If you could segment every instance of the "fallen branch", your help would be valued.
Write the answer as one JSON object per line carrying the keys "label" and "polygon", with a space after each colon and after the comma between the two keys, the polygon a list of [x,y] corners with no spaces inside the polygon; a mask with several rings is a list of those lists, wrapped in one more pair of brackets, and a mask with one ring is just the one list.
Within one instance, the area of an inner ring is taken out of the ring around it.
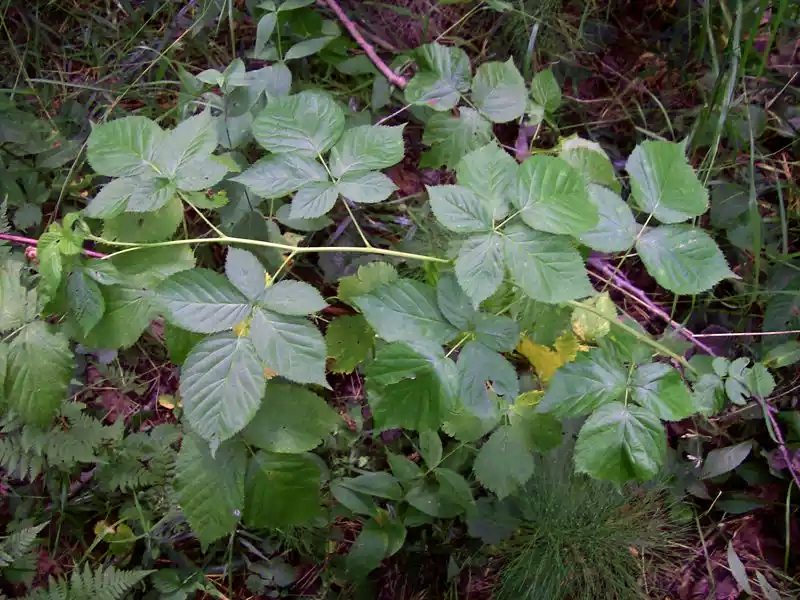
{"label": "fallen branch", "polygon": [[[5,240],[12,243],[24,245],[35,248],[38,244],[38,240],[31,238],[4,233],[0,233],[0,240]],[[87,249],[83,249],[83,254],[92,258],[106,258],[105,254]]]}
{"label": "fallen branch", "polygon": [[400,88],[405,88],[408,82],[405,78],[393,72],[389,66],[379,57],[374,48],[360,33],[353,22],[346,14],[336,0],[317,0],[318,4],[330,8],[348,31],[353,38],[365,52],[376,67],[391,83]]}
{"label": "fallen branch", "polygon": [[625,277],[603,261],[599,256],[591,256],[588,260],[588,265],[603,274],[606,278],[623,292],[628,294],[675,329],[677,333],[693,344],[699,349],[713,357],[716,353],[707,345],[701,341],[689,330],[679,323],[675,321],[662,309],[649,299],[644,292],[629,282]]}

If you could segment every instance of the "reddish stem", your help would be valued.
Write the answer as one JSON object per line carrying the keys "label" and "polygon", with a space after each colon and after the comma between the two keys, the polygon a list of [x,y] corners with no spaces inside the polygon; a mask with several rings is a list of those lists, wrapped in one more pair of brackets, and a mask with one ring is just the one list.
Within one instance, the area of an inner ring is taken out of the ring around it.
{"label": "reddish stem", "polygon": [[[6,233],[0,233],[0,240],[5,240],[17,244],[36,247],[38,243],[38,239],[24,237]],[[83,249],[82,253],[89,257],[96,258],[106,258],[105,254],[91,250]]]}

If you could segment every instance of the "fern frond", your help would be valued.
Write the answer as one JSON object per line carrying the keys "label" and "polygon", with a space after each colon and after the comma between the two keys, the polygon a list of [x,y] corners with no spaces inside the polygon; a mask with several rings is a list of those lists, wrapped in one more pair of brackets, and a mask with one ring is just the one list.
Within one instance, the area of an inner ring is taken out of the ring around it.
{"label": "fern frond", "polygon": [[0,543],[0,567],[8,567],[12,565],[29,552],[39,533],[47,524],[47,521],[37,526],[25,528],[12,534],[4,539]]}
{"label": "fern frond", "polygon": [[20,480],[33,480],[44,471],[45,463],[44,458],[26,450],[21,443],[19,436],[6,434],[0,441],[0,467],[7,472],[10,477]]}
{"label": "fern frond", "polygon": [[111,567],[103,568],[102,566],[93,571],[87,564],[83,570],[75,569],[71,574],[69,581],[65,580],[58,581],[51,579],[47,588],[38,590],[26,597],[26,600],[121,600],[129,591],[152,571],[139,570],[121,571]]}
{"label": "fern frond", "polygon": [[102,470],[100,480],[104,482],[105,487],[112,491],[118,490],[125,491],[165,485],[172,477],[177,453],[171,446],[179,440],[180,434],[174,425],[165,424],[154,427],[150,432],[140,432],[129,435],[122,442],[116,452]]}

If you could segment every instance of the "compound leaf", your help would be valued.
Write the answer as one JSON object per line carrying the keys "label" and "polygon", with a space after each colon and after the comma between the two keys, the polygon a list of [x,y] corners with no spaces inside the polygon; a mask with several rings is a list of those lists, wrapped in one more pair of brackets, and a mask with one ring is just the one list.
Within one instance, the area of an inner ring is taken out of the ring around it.
{"label": "compound leaf", "polygon": [[402,160],[405,152],[403,136],[404,125],[398,126],[363,125],[350,128],[343,133],[341,137],[331,150],[330,159],[330,166],[333,176],[339,178],[349,173],[356,173],[384,169],[396,164]]}
{"label": "compound leaf", "polygon": [[575,136],[572,136],[562,141],[558,157],[564,160],[583,175],[587,183],[599,184],[619,193],[622,188],[616,178],[614,169],[610,159],[603,149],[598,143]]}
{"label": "compound leaf", "polygon": [[488,231],[492,226],[492,215],[489,209],[476,194],[464,187],[456,185],[427,186],[431,208],[434,214],[441,224],[452,231],[463,233]]}
{"label": "compound leaf", "polygon": [[268,287],[262,292],[258,300],[260,305],[271,311],[286,315],[303,316],[318,312],[324,309],[328,306],[318,291],[312,286],[304,282],[291,280],[283,280]]}
{"label": "compound leaf", "polygon": [[622,252],[628,249],[634,244],[638,232],[640,228],[635,221],[632,211],[617,193],[603,186],[596,184],[589,184],[588,188],[590,201],[594,204],[598,212],[598,222],[592,227],[577,236],[581,242],[593,249],[602,252]]}
{"label": "compound leaf", "polygon": [[124,177],[140,175],[147,173],[157,174],[153,166],[158,149],[164,142],[166,134],[154,121],[140,116],[131,116],[105,123],[94,127],[91,132],[87,144],[87,156],[90,164],[97,173],[111,177]]}
{"label": "compound leaf", "polygon": [[405,90],[406,101],[411,104],[424,105],[438,111],[447,111],[456,106],[461,94],[469,90],[471,74],[469,58],[465,52],[460,48],[433,43],[423,45],[414,51],[420,70],[409,82]]}
{"label": "compound leaf", "polygon": [[105,307],[105,302],[99,286],[89,277],[83,269],[77,269],[70,274],[67,281],[67,301],[71,314],[86,335],[101,320]]}
{"label": "compound leaf", "polygon": [[472,86],[472,101],[482,114],[494,122],[501,123],[515,120],[522,116],[525,111],[527,103],[527,92],[524,80],[511,59],[506,62],[491,61],[483,64],[477,69]]}
{"label": "compound leaf", "polygon": [[495,144],[488,144],[465,155],[457,164],[455,168],[459,185],[471,190],[489,210],[493,219],[497,221],[506,217],[513,197],[517,192],[517,175],[518,165],[512,157]]}
{"label": "compound leaf", "polygon": [[305,185],[298,190],[293,199],[291,205],[290,218],[311,219],[323,216],[332,209],[335,204],[338,197],[337,187],[328,181],[310,183]]}
{"label": "compound leaf", "polygon": [[512,403],[519,393],[519,384],[516,371],[512,365],[499,354],[490,350],[478,342],[469,342],[460,352],[457,363],[460,383],[460,398],[465,410],[482,419],[488,418],[495,413],[499,395],[508,404]]}
{"label": "compound leaf", "polygon": [[359,174],[355,173],[344,176],[336,185],[336,189],[338,193],[351,202],[366,204],[376,203],[386,200],[397,188],[389,177],[381,173],[373,171]]}
{"label": "compound leaf", "polygon": [[481,485],[493,492],[501,499],[513,493],[519,487],[525,484],[532,475],[534,470],[534,460],[528,448],[524,437],[519,429],[508,426],[502,426],[495,430],[481,448],[477,456],[473,467],[475,475]]}
{"label": "compound leaf", "polygon": [[463,156],[489,143],[492,139],[491,122],[480,115],[476,110],[464,107],[460,109],[458,117],[440,113],[435,114],[428,120],[423,137],[423,143],[432,147],[430,151],[421,156],[420,167],[431,168],[437,168],[444,165],[449,169],[454,169]]}
{"label": "compound leaf", "polygon": [[258,195],[267,199],[281,198],[311,183],[328,182],[328,176],[323,166],[316,160],[295,154],[277,154],[268,156],[256,162],[249,168],[232,180],[244,185]]}
{"label": "compound leaf", "polygon": [[190,117],[179,124],[166,135],[166,139],[156,148],[155,163],[162,175],[172,179],[191,162],[208,157],[213,153],[217,145],[217,133],[210,112],[206,111],[200,114]]}
{"label": "compound leaf", "polygon": [[635,371],[630,381],[632,399],[660,419],[667,421],[678,421],[690,416],[698,411],[694,404],[691,394],[682,380],[679,372],[672,366],[662,363],[649,363],[639,366]]}
{"label": "compound leaf", "polygon": [[455,264],[455,271],[459,284],[472,301],[475,307],[495,292],[502,282],[504,274],[503,247],[503,237],[495,232],[472,235],[463,241],[459,250]]}
{"label": "compound leaf", "polygon": [[266,288],[266,271],[256,256],[250,252],[238,248],[230,247],[227,252],[225,266],[225,273],[228,279],[248,300],[255,302]]}

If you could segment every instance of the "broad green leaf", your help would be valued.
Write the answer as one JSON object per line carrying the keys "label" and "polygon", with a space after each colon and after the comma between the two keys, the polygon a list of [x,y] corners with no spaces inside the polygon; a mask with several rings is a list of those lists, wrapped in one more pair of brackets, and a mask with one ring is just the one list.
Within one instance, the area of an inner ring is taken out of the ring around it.
{"label": "broad green leaf", "polygon": [[61,227],[54,223],[39,238],[37,245],[37,251],[38,269],[40,277],[38,288],[41,294],[46,297],[51,298],[56,294],[63,276],[63,260],[59,245],[62,236]]}
{"label": "broad green leaf", "polygon": [[253,57],[258,58],[266,48],[269,41],[274,31],[277,21],[277,13],[273,12],[268,12],[259,19],[256,30],[256,37],[255,44],[253,48]]}
{"label": "broad green leaf", "polygon": [[312,219],[298,219],[290,217],[291,208],[291,204],[283,204],[276,210],[275,217],[279,223],[290,229],[305,232],[315,232],[326,228],[334,223],[329,217],[319,217]]}
{"label": "broad green leaf", "polygon": [[506,316],[489,314],[483,313],[479,313],[475,320],[473,329],[476,341],[493,350],[500,352],[509,352],[513,350],[520,338],[520,327],[514,320]]}
{"label": "broad green leaf", "polygon": [[290,60],[303,58],[317,53],[321,50],[336,38],[329,36],[314,38],[300,41],[287,50],[284,56],[284,60]]}
{"label": "broad green leaf", "polygon": [[402,500],[403,496],[403,491],[396,478],[392,475],[386,472],[375,472],[366,474],[353,478],[344,478],[337,480],[338,484],[350,490],[370,496],[374,496],[397,501]]}
{"label": "broad green leaf", "polygon": [[406,101],[411,104],[424,105],[438,111],[447,111],[456,106],[461,94],[469,90],[471,74],[469,58],[465,52],[459,48],[446,46],[434,43],[421,46],[415,50],[415,55],[420,71],[409,81],[405,91]]}
{"label": "broad green leaf", "polygon": [[527,92],[524,80],[511,59],[506,62],[491,61],[483,64],[477,69],[472,86],[472,101],[481,113],[494,122],[501,123],[516,120],[524,114],[527,103]]}
{"label": "broad green leaf", "polygon": [[712,289],[721,279],[737,277],[730,269],[722,253],[710,235],[701,229],[685,225],[672,225],[646,229],[636,242],[636,249],[647,270],[663,288],[679,294],[696,294]]}
{"label": "broad green leaf", "polygon": [[428,469],[432,469],[438,465],[442,459],[443,451],[442,443],[439,434],[435,431],[424,431],[419,433],[419,449],[423,460]]}
{"label": "broad green leaf", "polygon": [[218,443],[231,437],[244,428],[257,412],[263,396],[266,380],[264,369],[258,358],[253,344],[249,338],[237,336],[231,333],[223,333],[208,338],[195,345],[181,369],[180,391],[184,404],[185,417],[194,431],[207,441]]}
{"label": "broad green leaf", "polygon": [[379,170],[393,166],[402,160],[405,152],[403,136],[404,125],[399,126],[361,125],[346,130],[331,150],[330,159],[330,166],[333,176],[339,178],[349,173],[355,173]]}
{"label": "broad green leaf", "polygon": [[480,343],[470,341],[460,352],[457,363],[460,385],[460,399],[465,409],[481,419],[487,418],[495,413],[495,408],[499,395],[506,404],[512,403],[519,393],[519,384],[515,368],[499,354],[490,350]]}
{"label": "broad green leaf", "polygon": [[748,440],[735,445],[716,449],[710,451],[703,462],[703,466],[699,475],[700,479],[712,479],[719,476],[734,470],[749,456],[753,446],[752,440]]}
{"label": "broad green leaf", "polygon": [[250,527],[270,529],[301,525],[312,519],[320,513],[319,489],[320,485],[320,472],[314,460],[304,455],[273,454],[261,451],[251,459],[247,474],[245,493],[245,521]]}
{"label": "broad green leaf", "polygon": [[332,482],[330,488],[331,494],[337,502],[354,513],[372,516],[377,516],[379,510],[373,498],[357,493],[341,484],[341,479],[337,479]]}
{"label": "broad green leaf", "polygon": [[48,427],[60,407],[67,399],[68,385],[73,374],[74,367],[73,354],[70,348],[69,341],[63,334],[53,332],[44,321],[36,321],[24,326],[20,332],[7,346],[6,373],[3,396],[9,408],[13,409],[26,423],[43,428]]}
{"label": "broad green leaf", "polygon": [[473,442],[485,436],[497,426],[502,416],[499,405],[495,413],[484,419],[482,419],[467,411],[460,403],[447,413],[442,424],[442,430],[448,435],[461,442]]}
{"label": "broad green leaf", "polygon": [[89,333],[84,335],[82,330],[72,333],[82,344],[90,348],[107,348],[112,349],[127,348],[133,345],[149,325],[151,321],[158,317],[159,309],[154,305],[151,293],[145,290],[121,286],[108,286],[101,289],[104,300],[105,308],[102,317]]}
{"label": "broad green leaf", "polygon": [[128,212],[137,213],[157,211],[162,208],[175,196],[176,188],[175,184],[166,178],[159,177],[147,179],[139,178],[133,180],[133,190],[128,199],[125,209]]}
{"label": "broad green leaf", "polygon": [[423,476],[423,470],[415,463],[403,455],[387,452],[386,457],[393,475],[402,482],[412,481]]}
{"label": "broad green leaf", "polygon": [[328,176],[323,166],[315,160],[294,154],[287,155],[270,155],[260,160],[232,180],[244,185],[260,196],[267,199],[281,198],[308,184],[328,181]]}
{"label": "broad green leaf", "polygon": [[177,273],[160,284],[155,293],[156,301],[163,306],[169,320],[187,330],[202,333],[213,333],[230,329],[245,319],[250,313],[251,308],[246,299],[225,277],[209,269],[197,268]]}
{"label": "broad green leaf", "polygon": [[612,163],[600,144],[574,135],[561,142],[559,157],[582,174],[587,183],[593,183],[607,187],[618,193],[622,190],[616,178]]}
{"label": "broad green leaf", "polygon": [[501,499],[511,494],[528,481],[534,472],[534,459],[528,448],[523,435],[518,429],[505,425],[495,430],[481,448],[475,460],[473,468],[475,476],[482,486],[493,492]]}
{"label": "broad green leaf", "polygon": [[[135,252],[128,253],[117,256],[109,260],[100,261],[91,263],[92,268],[87,270],[95,280],[104,285],[120,284],[144,289],[153,287],[159,282],[176,273],[193,268],[195,264],[195,260],[191,250],[185,246],[166,246],[139,249]],[[94,277],[101,269],[103,274],[99,280]],[[107,282],[104,277],[111,280]],[[113,269],[104,268],[108,266]],[[97,263],[102,262],[103,266]]]}
{"label": "broad green leaf", "polygon": [[631,192],[632,198],[643,211],[651,213],[662,223],[678,223],[703,214],[708,208],[708,194],[685,157],[685,148],[683,144],[654,140],[648,140],[638,145],[628,159],[625,167],[630,176]]}
{"label": "broad green leaf", "polygon": [[68,276],[67,285],[67,302],[71,313],[86,335],[102,318],[105,307],[105,301],[98,285],[81,269],[77,269]]}
{"label": "broad green leaf", "polygon": [[561,103],[561,88],[554,76],[552,70],[548,68],[535,74],[531,83],[531,95],[534,101],[542,107],[548,113],[553,113],[558,109]]}
{"label": "broad green leaf", "polygon": [[444,318],[438,308],[433,288],[420,282],[408,279],[400,279],[381,286],[369,293],[352,298],[352,302],[363,314],[372,327],[380,337],[389,342],[402,341],[416,342],[422,340],[427,340],[440,345],[452,339],[458,333]]}
{"label": "broad green leaf", "polygon": [[464,156],[457,164],[455,168],[459,185],[471,190],[489,210],[494,220],[500,220],[506,217],[513,197],[517,192],[517,176],[518,164],[510,155],[495,144],[488,144]]}
{"label": "broad green leaf", "polygon": [[225,273],[229,281],[250,301],[255,302],[266,288],[267,274],[265,269],[255,255],[250,252],[238,248],[232,247],[227,252],[225,267]]}
{"label": "broad green leaf", "polygon": [[323,216],[332,209],[335,204],[338,197],[337,187],[328,181],[307,184],[298,190],[293,199],[291,205],[290,217],[295,218],[311,219]]}
{"label": "broad green leaf", "polygon": [[268,382],[264,398],[258,411],[242,432],[242,437],[247,443],[267,451],[279,453],[300,453],[311,450],[319,445],[337,426],[342,419],[322,398],[308,390],[297,385],[277,382]]}
{"label": "broad green leaf", "polygon": [[325,365],[326,351],[324,339],[318,329],[305,318],[281,315],[255,308],[250,328],[250,335],[257,352],[266,367],[278,375],[298,383],[314,383],[329,388],[325,375]]}
{"label": "broad green leaf", "polygon": [[757,363],[752,367],[746,370],[746,380],[749,388],[752,394],[765,398],[772,394],[776,386],[774,378],[766,367],[759,363]]}
{"label": "broad green leaf", "polygon": [[104,185],[83,211],[84,215],[88,218],[98,218],[103,219],[113,217],[125,211],[128,201],[134,193],[139,183],[144,179],[133,177],[123,177],[115,179]]}
{"label": "broad green leaf", "polygon": [[514,281],[524,292],[532,298],[543,302],[558,303],[591,295],[593,291],[580,255],[567,238],[533,230],[521,225],[512,225],[505,228],[504,253],[506,266]]}
{"label": "broad green leaf", "polygon": [[221,161],[221,157],[215,156],[204,158],[198,158],[180,166],[175,178],[175,184],[180,190],[187,191],[198,191],[205,190],[212,187],[221,181],[228,172],[228,166]]}
{"label": "broad green leaf", "polygon": [[234,531],[244,508],[244,486],[247,458],[247,448],[237,440],[221,444],[213,457],[207,443],[194,433],[188,433],[183,439],[176,463],[174,486],[180,508],[203,547]]}
{"label": "broad green leaf", "polygon": [[600,350],[594,350],[577,358],[574,362],[566,364],[557,370],[550,381],[548,389],[537,409],[541,412],[549,412],[559,419],[583,416],[623,397],[628,377],[627,370],[620,365],[612,363]]}
{"label": "broad green leaf", "polygon": [[383,559],[387,557],[389,550],[389,539],[377,522],[370,520],[364,526],[352,544],[346,558],[346,566],[349,576],[354,580],[364,579],[369,573],[379,567]]}
{"label": "broad green leaf", "polygon": [[360,266],[356,275],[349,276],[341,278],[339,282],[338,297],[343,301],[351,304],[353,299],[357,296],[369,293],[385,283],[389,283],[398,279],[398,275],[396,269],[389,263],[377,261]]}
{"label": "broad green leaf", "polygon": [[173,235],[183,220],[183,204],[177,196],[173,195],[163,207],[152,212],[140,213],[124,213],[104,221],[103,237],[111,241],[117,241],[129,243],[142,243],[164,241]]}
{"label": "broad green leaf", "polygon": [[472,301],[473,305],[477,307],[481,302],[493,294],[501,284],[504,274],[503,245],[503,237],[496,232],[472,235],[462,242],[455,264],[455,271],[459,284]]}
{"label": "broad green leaf", "polygon": [[126,177],[151,173],[155,175],[154,163],[157,152],[166,139],[166,134],[154,121],[140,116],[130,116],[95,126],[92,130],[87,143],[87,156],[90,164],[97,173],[111,177]]}
{"label": "broad green leaf", "polygon": [[617,193],[603,186],[595,184],[589,184],[588,188],[590,201],[595,205],[598,213],[598,222],[592,227],[576,236],[582,243],[597,251],[610,253],[626,251],[633,245],[640,228],[634,218],[632,211]]}
{"label": "broad green leaf", "polygon": [[468,330],[479,314],[471,304],[469,299],[459,285],[455,277],[451,274],[447,273],[440,278],[437,284],[436,291],[438,307],[446,319],[455,327],[462,331]]}
{"label": "broad green leaf", "polygon": [[561,422],[550,414],[537,412],[535,405],[530,405],[523,400],[527,394],[524,394],[517,399],[509,415],[509,419],[512,427],[519,430],[523,436],[529,449],[533,452],[547,452],[561,445],[563,437]]}
{"label": "broad green leaf", "polygon": [[648,410],[630,405],[626,406],[619,402],[612,402],[601,407],[590,416],[581,428],[575,447],[574,458],[577,472],[587,474],[595,478],[622,484],[632,480],[643,481],[651,479],[657,475],[666,459],[667,440],[663,425],[659,419]]}
{"label": "broad green leaf", "polygon": [[460,108],[458,118],[447,114],[435,114],[427,122],[423,136],[423,143],[432,147],[430,151],[421,156],[420,167],[431,168],[437,168],[443,165],[450,169],[455,169],[460,159],[469,153],[490,143],[492,138],[491,123],[472,108]]}
{"label": "broad green leaf", "polygon": [[441,224],[450,230],[461,233],[489,231],[493,226],[492,215],[489,209],[476,194],[464,187],[456,185],[427,186],[431,208],[434,214]]}
{"label": "broad green leaf", "polygon": [[397,188],[389,177],[379,172],[368,172],[366,173],[345,175],[336,185],[336,191],[348,200],[353,202],[367,204],[381,202],[387,199]]}
{"label": "broad green leaf", "polygon": [[470,485],[464,477],[452,469],[444,468],[438,468],[436,471],[436,477],[439,483],[439,491],[444,497],[465,509],[468,509],[474,506],[474,500]]}
{"label": "broad green leaf", "polygon": [[374,333],[369,325],[362,315],[345,315],[334,320],[328,325],[325,335],[328,356],[333,359],[330,369],[332,373],[349,373],[355,370],[357,366],[369,358],[374,348]]}
{"label": "broad green leaf", "polygon": [[724,407],[726,399],[725,387],[722,379],[715,374],[711,373],[703,373],[693,384],[692,402],[698,413],[705,415],[712,415],[717,413]]}
{"label": "broad green leaf", "polygon": [[173,178],[190,163],[210,156],[217,147],[217,136],[209,110],[191,117],[176,126],[157,147],[154,162],[161,175],[169,178]]}
{"label": "broad green leaf", "polygon": [[266,149],[275,153],[293,153],[312,158],[316,158],[330,149],[343,133],[345,123],[344,112],[336,102],[327,94],[317,91],[304,91],[294,95],[273,99],[254,121],[252,129],[254,137]]}
{"label": "broad green leaf", "polygon": [[36,291],[27,289],[22,283],[21,278],[23,263],[15,258],[3,257],[0,267],[0,333],[12,330],[27,322],[34,320],[38,314],[38,303]]}
{"label": "broad green leaf", "polygon": [[440,358],[438,365],[435,358],[424,356],[405,344],[396,343],[387,345],[379,349],[373,362],[365,367],[367,395],[374,419],[376,430],[383,430],[395,427],[402,427],[419,431],[434,430],[438,429],[446,410],[451,402],[449,391],[442,376],[445,363]]}
{"label": "broad green leaf", "polygon": [[678,421],[695,414],[698,410],[687,387],[683,382],[679,373],[673,366],[663,363],[649,363],[640,366],[635,370],[630,382],[631,398],[637,403],[651,412],[661,420],[670,421]]}
{"label": "broad green leaf", "polygon": [[523,221],[533,229],[559,234],[580,235],[598,224],[598,210],[590,199],[586,185],[580,173],[564,161],[558,158],[541,155],[536,155],[525,160],[520,167],[518,173],[518,195],[514,199]]}
{"label": "broad green leaf", "polygon": [[164,339],[169,359],[174,364],[179,366],[183,364],[191,351],[205,336],[202,334],[193,333],[178,327],[168,322],[165,322],[164,333]]}
{"label": "broad green leaf", "polygon": [[579,339],[588,343],[594,343],[611,331],[611,323],[617,320],[617,308],[607,291],[580,302],[585,308],[575,308],[570,319],[571,329]]}
{"label": "broad green leaf", "polygon": [[443,492],[441,485],[434,483],[425,481],[421,481],[414,484],[405,497],[406,502],[410,505],[423,513],[436,518],[448,519],[460,515],[464,510],[460,504],[450,498],[450,495]]}
{"label": "broad green leaf", "polygon": [[328,306],[318,291],[312,286],[304,282],[291,280],[283,280],[267,287],[258,298],[258,304],[271,311],[286,315],[303,316],[318,312],[324,309]]}
{"label": "broad green leaf", "polygon": [[770,349],[764,358],[764,364],[771,368],[776,369],[792,365],[800,361],[800,342],[796,341],[790,341]]}

